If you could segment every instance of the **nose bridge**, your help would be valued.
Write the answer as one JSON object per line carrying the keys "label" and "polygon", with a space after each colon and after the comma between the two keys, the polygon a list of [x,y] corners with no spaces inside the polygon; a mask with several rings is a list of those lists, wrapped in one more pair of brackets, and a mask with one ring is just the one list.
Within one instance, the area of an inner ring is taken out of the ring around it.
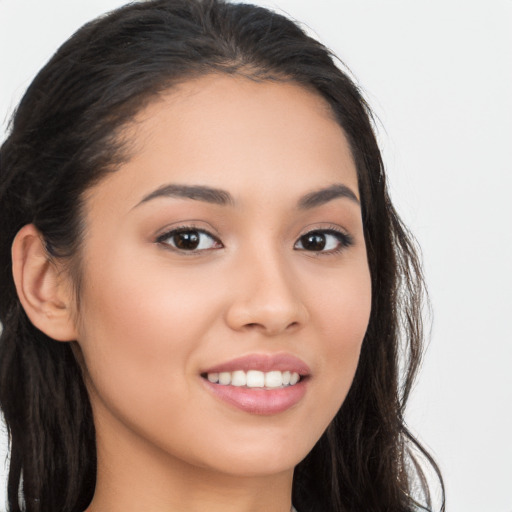
{"label": "nose bridge", "polygon": [[276,334],[304,323],[307,317],[307,311],[301,299],[292,266],[281,248],[269,244],[252,251],[247,251],[240,255],[235,283],[236,288],[228,317],[233,328],[240,329],[259,329],[268,334]]}

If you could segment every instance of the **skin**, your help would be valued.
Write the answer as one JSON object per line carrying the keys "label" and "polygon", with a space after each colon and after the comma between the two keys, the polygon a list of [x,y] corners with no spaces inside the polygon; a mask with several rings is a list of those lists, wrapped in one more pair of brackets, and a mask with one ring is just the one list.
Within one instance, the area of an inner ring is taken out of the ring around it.
{"label": "skin", "polygon": [[[185,83],[148,106],[125,132],[134,149],[129,161],[87,192],[85,204],[85,234],[81,257],[82,282],[80,310],[74,312],[76,337],[82,356],[97,430],[98,476],[96,491],[88,512],[173,511],[289,512],[293,467],[308,454],[342,404],[352,382],[370,312],[371,290],[360,207],[356,198],[336,197],[309,208],[298,207],[303,196],[340,183],[358,196],[356,169],[345,136],[321,97],[297,85],[281,82],[256,82],[240,77],[211,75]],[[203,385],[202,370],[246,354],[293,354],[311,367],[305,396],[291,408],[279,414],[263,415],[244,412],[218,399]],[[154,191],[168,184],[214,187],[228,192],[233,200],[224,206],[199,199],[159,195],[145,201]],[[353,244],[344,248],[332,234],[328,240],[333,250],[317,251],[303,250],[299,241],[308,231],[334,228],[350,236]],[[162,240],[163,233],[183,226],[210,232],[214,238],[201,234],[204,250],[180,251],[172,247],[173,237]]]}

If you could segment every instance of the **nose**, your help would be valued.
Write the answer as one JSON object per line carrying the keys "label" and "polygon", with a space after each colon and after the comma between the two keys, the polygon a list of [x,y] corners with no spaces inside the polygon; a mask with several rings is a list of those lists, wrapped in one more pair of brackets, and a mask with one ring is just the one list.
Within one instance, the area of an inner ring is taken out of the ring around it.
{"label": "nose", "polygon": [[286,262],[260,253],[254,257],[245,259],[235,273],[233,281],[232,299],[227,311],[226,321],[231,328],[238,331],[258,331],[267,336],[274,336],[287,332],[294,332],[304,326],[308,319],[308,311],[301,297],[299,282]]}

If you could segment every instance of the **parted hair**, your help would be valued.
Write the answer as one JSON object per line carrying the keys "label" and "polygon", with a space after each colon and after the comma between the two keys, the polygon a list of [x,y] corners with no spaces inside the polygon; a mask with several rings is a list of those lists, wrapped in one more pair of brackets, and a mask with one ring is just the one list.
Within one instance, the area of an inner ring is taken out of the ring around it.
{"label": "parted hair", "polygon": [[375,134],[371,110],[350,75],[329,50],[286,17],[261,7],[215,0],[153,0],[129,4],[87,24],[62,45],[29,86],[11,121],[8,134],[0,150],[0,320],[3,327],[0,340],[0,402],[9,434],[8,509],[12,512],[83,512],[93,496],[96,476],[95,430],[91,408],[76,354],[77,342],[61,343],[48,337],[31,324],[18,299],[12,275],[11,246],[17,231],[32,222],[43,237],[49,258],[67,260],[80,301],[80,249],[86,235],[83,224],[84,192],[129,158],[130,147],[119,134],[143,107],[180,82],[210,73],[238,74],[257,81],[289,81],[303,86],[323,96],[348,139],[358,174],[364,229],[372,287],[371,315],[354,381],[344,403],[322,437],[294,472],[293,502],[300,512],[407,512],[432,509],[429,486],[423,467],[433,468],[439,477],[440,491],[444,496],[442,481],[434,461],[411,434],[404,421],[405,406],[420,363],[423,347],[422,311],[426,297],[416,245],[394,210],[387,191],[384,168]]}

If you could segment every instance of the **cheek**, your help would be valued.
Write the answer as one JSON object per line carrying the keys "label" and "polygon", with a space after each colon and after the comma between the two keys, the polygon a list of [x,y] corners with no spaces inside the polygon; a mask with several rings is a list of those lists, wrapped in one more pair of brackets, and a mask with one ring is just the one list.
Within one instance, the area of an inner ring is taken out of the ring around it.
{"label": "cheek", "polygon": [[345,273],[335,280],[329,280],[324,283],[324,293],[318,293],[312,302],[314,309],[312,316],[316,321],[312,328],[318,333],[322,345],[319,373],[326,378],[321,380],[324,386],[322,395],[330,404],[331,414],[334,415],[343,402],[350,388],[358,364],[361,347],[368,325],[371,308],[371,283],[369,270],[364,259],[360,265],[354,266],[350,272]]}
{"label": "cheek", "polygon": [[338,352],[341,357],[346,352],[359,352],[360,347],[368,325],[371,307],[371,289],[369,279],[351,280],[345,283],[342,290],[336,289],[332,291],[332,299],[325,302],[323,309],[323,314],[318,313],[324,320],[322,329],[329,344],[330,351],[334,357]]}
{"label": "cheek", "polygon": [[[165,267],[161,262],[148,258],[140,263],[132,264],[138,257],[120,252],[106,257],[100,265],[91,266],[85,281],[83,304],[83,336],[93,343],[98,343],[101,338],[104,344],[114,350],[121,348],[123,353],[130,354],[134,350],[141,359],[149,361],[156,359],[162,350],[176,355],[184,352],[189,345],[191,351],[195,346],[173,341],[182,337],[194,339],[203,326],[199,321],[198,311],[201,311],[201,320],[210,313],[211,305],[215,303],[215,290],[208,279],[189,278],[186,270]],[[103,258],[96,258],[100,263]]]}
{"label": "cheek", "polygon": [[[192,372],[193,355],[210,324],[210,318],[215,315],[213,305],[216,299],[204,291],[209,281],[203,282],[201,290],[197,289],[201,284],[178,279],[176,275],[169,272],[167,277],[153,265],[134,265],[120,257],[112,258],[117,264],[109,265],[108,261],[90,271],[84,285],[83,296],[82,327],[79,340],[90,381],[104,401],[113,409],[134,408],[142,412],[153,409],[157,403],[172,392],[186,397],[189,392],[187,376]],[[197,311],[203,312],[200,319]]]}
{"label": "cheek", "polygon": [[342,351],[344,346],[359,345],[366,331],[370,315],[372,294],[370,273],[366,260],[366,253],[361,247],[346,263],[338,269],[321,273],[317,271],[312,275],[309,281],[313,284],[308,287],[307,293],[311,315],[311,319],[318,322],[314,327],[319,329],[321,336],[332,344],[332,349]]}

